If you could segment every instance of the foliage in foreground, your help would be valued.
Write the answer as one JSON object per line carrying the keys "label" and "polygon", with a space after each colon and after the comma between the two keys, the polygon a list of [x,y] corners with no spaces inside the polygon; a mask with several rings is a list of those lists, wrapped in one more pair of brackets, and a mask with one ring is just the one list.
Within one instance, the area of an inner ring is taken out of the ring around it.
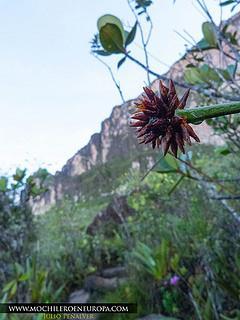
{"label": "foliage in foreground", "polygon": [[[240,282],[237,276],[240,269],[240,240],[237,223],[217,201],[209,201],[204,191],[194,181],[190,182],[186,180],[171,198],[171,205],[169,202],[168,193],[175,180],[173,176],[162,175],[162,181],[159,181],[159,175],[155,173],[148,177],[145,187],[145,192],[138,191],[130,197],[129,201],[139,214],[128,219],[128,226],[132,241],[127,240],[131,245],[125,255],[125,262],[128,267],[130,275],[130,281],[124,285],[114,295],[110,294],[105,297],[105,301],[138,301],[139,314],[158,313],[182,319],[239,319],[240,311],[239,299],[240,289]],[[131,317],[116,316],[115,319],[135,319],[135,315]],[[209,163],[206,159],[204,165],[208,167]],[[211,155],[213,162],[215,155]],[[228,159],[222,160],[227,163]]]}
{"label": "foliage in foreground", "polygon": [[[86,276],[105,267],[124,264],[128,271],[128,281],[115,292],[101,295],[102,301],[113,302],[138,302],[138,316],[151,313],[159,313],[179,319],[239,319],[239,299],[240,282],[237,275],[240,268],[240,241],[236,221],[218,201],[207,198],[205,189],[194,179],[186,175],[175,188],[181,174],[172,160],[164,164],[160,163],[139,186],[139,173],[132,171],[130,179],[126,173],[122,175],[122,181],[116,192],[127,192],[129,204],[136,210],[136,214],[127,219],[125,225],[113,225],[102,227],[96,236],[91,236],[86,233],[86,228],[90,221],[88,217],[92,217],[107,204],[99,200],[74,204],[68,199],[59,207],[55,207],[46,214],[34,220],[37,239],[32,243],[32,248],[26,250],[26,260],[20,264],[15,264],[2,289],[2,299],[8,301],[31,301],[64,301],[72,290],[80,288]],[[219,151],[210,147],[195,148],[194,153],[196,157],[192,160],[197,167],[201,166],[207,175],[211,175],[220,180],[229,178],[237,172],[228,165],[236,159],[234,155],[229,154],[221,157],[222,161],[213,166],[219,156]],[[136,319],[136,315],[111,315],[111,319]],[[237,184],[228,182],[224,185],[237,190]],[[106,314],[102,319],[109,319]],[[203,158],[198,156],[204,153]]]}

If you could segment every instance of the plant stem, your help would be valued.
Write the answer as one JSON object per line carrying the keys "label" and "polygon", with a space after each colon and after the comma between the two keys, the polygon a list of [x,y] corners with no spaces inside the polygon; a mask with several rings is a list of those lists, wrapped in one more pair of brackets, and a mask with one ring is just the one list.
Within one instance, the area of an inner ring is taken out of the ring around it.
{"label": "plant stem", "polygon": [[197,124],[207,119],[218,117],[231,114],[240,113],[240,101],[236,101],[238,102],[233,102],[220,104],[201,107],[187,109],[185,110],[176,109],[176,114],[182,117],[185,117],[189,123]]}
{"label": "plant stem", "polygon": [[108,70],[115,85],[118,91],[123,103],[125,103],[125,101],[122,90],[121,89],[120,85],[117,81],[115,77],[111,67],[104,61],[98,57],[98,55],[93,53],[93,56],[103,64]]}
{"label": "plant stem", "polygon": [[127,0],[129,6],[132,12],[135,17],[137,24],[139,28],[142,42],[144,54],[145,56],[146,69],[147,73],[148,85],[152,84],[151,83],[150,79],[149,66],[149,61],[147,49],[147,46],[151,36],[152,30],[153,25],[152,24],[150,17],[149,18],[150,25],[150,29],[148,33],[147,39],[145,42],[145,39],[143,29],[141,24],[138,18],[138,14],[135,11],[131,4],[130,0]]}

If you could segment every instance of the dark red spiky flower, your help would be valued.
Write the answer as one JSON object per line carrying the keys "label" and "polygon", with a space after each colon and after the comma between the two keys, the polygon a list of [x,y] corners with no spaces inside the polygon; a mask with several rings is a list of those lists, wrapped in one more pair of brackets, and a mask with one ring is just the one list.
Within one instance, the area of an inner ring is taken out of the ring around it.
{"label": "dark red spiky flower", "polygon": [[170,148],[174,156],[177,157],[178,147],[184,154],[185,152],[184,145],[186,141],[191,146],[191,141],[190,137],[192,137],[195,141],[200,142],[200,140],[194,131],[192,127],[188,124],[186,119],[175,114],[176,109],[184,109],[190,90],[186,91],[179,101],[174,84],[172,80],[169,81],[169,87],[166,87],[160,79],[159,84],[159,93],[156,93],[147,87],[143,87],[145,94],[135,103],[136,107],[136,110],[131,117],[134,121],[130,123],[130,126],[137,127],[137,137],[140,138],[139,143],[152,143],[153,148],[161,146],[164,156],[168,152]]}

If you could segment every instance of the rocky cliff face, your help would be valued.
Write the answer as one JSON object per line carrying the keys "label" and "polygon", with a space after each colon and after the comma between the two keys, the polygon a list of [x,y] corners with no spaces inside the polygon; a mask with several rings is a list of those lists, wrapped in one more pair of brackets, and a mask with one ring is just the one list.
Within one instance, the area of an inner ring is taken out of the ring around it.
{"label": "rocky cliff face", "polygon": [[70,192],[73,195],[74,199],[78,199],[81,195],[81,183],[76,182],[74,178],[80,176],[84,173],[90,170],[97,165],[100,165],[117,158],[136,153],[141,150],[137,142],[136,138],[128,124],[129,113],[129,109],[131,105],[131,100],[122,105],[114,107],[110,116],[102,122],[100,133],[96,133],[92,135],[88,144],[77,152],[73,157],[69,159],[60,172],[57,172],[53,178],[51,183],[48,187],[49,191],[34,200],[30,200],[30,204],[36,214],[46,211],[66,194],[68,194],[70,189],[76,191],[74,195]]}
{"label": "rocky cliff face", "polygon": [[[69,159],[60,172],[57,172],[53,178],[51,183],[48,187],[49,191],[36,199],[30,201],[30,205],[36,214],[47,211],[53,205],[64,197],[64,195],[69,194],[76,200],[82,197],[81,191],[84,180],[75,179],[97,166],[106,163],[117,158],[128,157],[142,151],[143,147],[138,145],[137,140],[133,131],[128,125],[129,113],[131,110],[133,99],[121,105],[114,107],[110,116],[102,122],[100,133],[96,133],[92,135],[88,144],[77,152],[73,157]],[[219,143],[219,140],[213,134],[210,128],[204,123],[195,129],[202,143]],[[183,71],[186,65],[190,61],[185,57],[173,64],[167,75],[173,79],[181,79],[183,75]],[[236,14],[230,21],[233,29],[239,27],[240,23],[240,14]],[[207,53],[212,61],[221,61],[216,50],[211,50]],[[190,101],[190,106],[196,105],[196,101],[193,97]],[[131,165],[134,167],[140,167],[136,161]],[[157,84],[155,80],[151,86],[156,89]],[[150,146],[145,149],[150,151]]]}
{"label": "rocky cliff face", "polygon": [[61,172],[63,174],[72,176],[79,175],[86,171],[90,169],[97,164],[101,164],[106,162],[117,156],[120,156],[124,154],[127,154],[132,147],[137,148],[135,139],[131,133],[131,129],[127,126],[128,120],[128,109],[131,103],[131,100],[122,105],[114,107],[111,114],[109,118],[105,119],[102,123],[100,133],[93,134],[88,144],[75,154],[72,158],[68,160],[66,164],[63,168]]}

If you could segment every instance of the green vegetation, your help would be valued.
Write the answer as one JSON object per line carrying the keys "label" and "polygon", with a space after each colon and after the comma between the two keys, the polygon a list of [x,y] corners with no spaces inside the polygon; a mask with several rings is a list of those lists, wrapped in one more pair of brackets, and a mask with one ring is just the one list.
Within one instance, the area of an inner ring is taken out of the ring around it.
{"label": "green vegetation", "polygon": [[[207,198],[204,188],[199,188],[198,182],[186,180],[178,187],[173,195],[167,195],[178,178],[173,174],[164,174],[150,173],[141,189],[129,196],[129,202],[137,211],[137,215],[128,219],[128,228],[131,235],[131,245],[125,255],[125,261],[130,274],[130,281],[124,285],[112,295],[106,295],[106,301],[137,301],[140,314],[159,313],[182,319],[222,319],[239,319],[239,302],[240,284],[239,279],[236,275],[239,271],[240,266],[239,233],[235,234],[238,225],[218,201],[212,201]],[[205,160],[200,161],[201,165],[208,168],[208,173],[217,174],[211,165],[218,157],[217,153],[211,148],[202,148],[201,152],[205,151]],[[226,156],[217,171],[223,173],[218,175],[219,179],[226,178],[233,173],[228,166],[230,157]],[[113,319],[135,319],[135,317],[114,316]],[[102,319],[108,319],[105,315]]]}
{"label": "green vegetation", "polygon": [[79,176],[67,177],[67,184],[71,186],[71,189],[68,193],[69,199],[75,195],[75,189],[78,190],[80,185],[81,193],[79,198],[83,199],[88,202],[93,200],[95,204],[96,198],[101,202],[109,202],[116,189],[117,189],[122,185],[124,172],[129,176],[129,169],[132,165],[133,162],[138,162],[141,168],[144,172],[148,166],[148,161],[149,157],[156,158],[157,154],[153,151],[146,149],[141,152],[135,150],[131,150],[128,155],[123,155],[120,160],[119,157],[114,157],[106,163],[102,164],[98,164],[89,170],[90,171],[85,172]]}
{"label": "green vegetation", "polygon": [[[185,172],[184,165],[178,173],[179,161],[170,156],[158,164],[150,174],[141,182],[142,173],[132,169],[127,173],[123,170],[117,192],[127,195],[129,205],[136,210],[134,215],[127,218],[124,225],[114,224],[101,226],[97,234],[91,237],[85,230],[96,214],[106,206],[107,202],[100,197],[75,203],[69,199],[65,199],[60,205],[53,208],[48,212],[33,219],[35,238],[30,249],[26,249],[29,257],[21,264],[16,262],[2,289],[2,300],[21,301],[22,294],[27,294],[29,301],[64,301],[71,291],[82,286],[85,277],[108,266],[123,265],[128,269],[128,281],[124,283],[114,292],[101,294],[101,301],[114,302],[138,302],[138,316],[151,313],[159,313],[179,319],[215,319],[217,315],[227,319],[238,319],[240,309],[239,300],[240,283],[237,275],[240,267],[239,233],[237,232],[238,224],[218,200],[209,199],[205,185],[194,178],[194,170],[190,167],[188,173],[172,191],[180,176]],[[194,145],[191,163],[194,167],[199,168],[208,176],[221,181],[225,180],[224,188],[237,190],[238,183],[230,180],[236,176],[237,169],[228,164],[235,164],[239,154],[221,155],[221,161],[217,161],[224,148]],[[136,319],[136,315],[103,315],[101,319]],[[231,204],[235,210],[239,210],[239,206],[235,200]],[[223,186],[219,185],[219,191]]]}

